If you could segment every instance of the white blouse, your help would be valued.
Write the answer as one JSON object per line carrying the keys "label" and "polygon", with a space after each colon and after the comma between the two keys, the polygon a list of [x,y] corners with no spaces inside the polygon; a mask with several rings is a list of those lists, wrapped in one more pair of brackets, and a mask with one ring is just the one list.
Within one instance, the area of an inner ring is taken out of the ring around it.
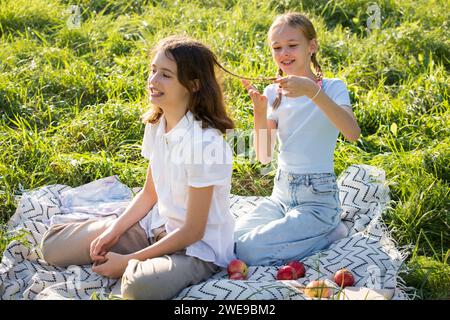
{"label": "white blouse", "polygon": [[149,159],[158,200],[157,204],[152,209],[140,222],[149,237],[153,235],[152,230],[164,224],[168,233],[182,227],[186,218],[188,186],[197,187],[214,186],[211,204],[204,236],[201,240],[186,248],[186,254],[197,257],[203,260],[213,262],[220,267],[226,267],[229,261],[234,259],[234,243],[233,238],[234,218],[230,211],[229,199],[231,186],[232,164],[232,152],[219,130],[209,128],[203,129],[200,122],[195,120],[193,115],[189,110],[171,131],[165,133],[166,122],[163,115],[157,125],[146,124],[142,147],[142,156]]}

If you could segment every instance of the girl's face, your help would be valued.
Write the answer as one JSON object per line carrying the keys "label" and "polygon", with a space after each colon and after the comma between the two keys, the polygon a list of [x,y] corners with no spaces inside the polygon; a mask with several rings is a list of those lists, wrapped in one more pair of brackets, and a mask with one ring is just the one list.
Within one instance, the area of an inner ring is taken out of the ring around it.
{"label": "girl's face", "polygon": [[150,100],[153,104],[161,108],[165,112],[175,109],[182,108],[187,109],[190,93],[178,80],[177,75],[177,66],[175,61],[167,57],[165,51],[158,51],[153,60],[151,66],[151,73],[148,79],[148,85]]}
{"label": "girl's face", "polygon": [[287,24],[280,24],[272,29],[272,31],[269,36],[269,43],[271,47],[272,55],[275,62],[284,73],[288,75],[304,75],[310,72],[311,53],[315,52],[316,47],[316,43],[315,39],[311,40],[308,40],[300,29],[292,27]]}

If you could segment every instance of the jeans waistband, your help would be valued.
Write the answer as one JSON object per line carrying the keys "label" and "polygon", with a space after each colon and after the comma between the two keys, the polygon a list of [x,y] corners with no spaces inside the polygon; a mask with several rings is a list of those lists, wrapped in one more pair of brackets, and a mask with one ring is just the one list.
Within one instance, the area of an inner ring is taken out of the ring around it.
{"label": "jeans waistband", "polygon": [[297,173],[293,173],[279,169],[278,168],[276,175],[276,180],[285,179],[289,181],[299,181],[297,182],[303,181],[309,184],[309,181],[325,182],[329,182],[331,178],[332,181],[336,178],[334,173],[307,173],[303,174]]}

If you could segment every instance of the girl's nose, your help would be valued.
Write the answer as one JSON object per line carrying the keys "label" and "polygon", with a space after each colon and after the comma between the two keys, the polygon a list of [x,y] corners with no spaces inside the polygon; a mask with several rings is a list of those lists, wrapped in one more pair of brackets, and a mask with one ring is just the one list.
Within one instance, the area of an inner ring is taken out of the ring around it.
{"label": "girl's nose", "polygon": [[149,85],[151,84],[155,84],[157,81],[156,73],[154,73],[150,75],[147,81]]}
{"label": "girl's nose", "polygon": [[287,55],[289,50],[287,50],[289,49],[284,47],[281,49],[281,53],[279,53],[283,56],[286,56]]}

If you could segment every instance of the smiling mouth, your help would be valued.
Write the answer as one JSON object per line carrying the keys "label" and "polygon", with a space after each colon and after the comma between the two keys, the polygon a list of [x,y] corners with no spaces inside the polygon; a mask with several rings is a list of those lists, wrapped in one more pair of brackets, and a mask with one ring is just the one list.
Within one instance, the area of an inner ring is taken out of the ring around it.
{"label": "smiling mouth", "polygon": [[295,60],[293,59],[291,60],[285,60],[280,63],[283,64],[281,65],[288,66],[294,63]]}
{"label": "smiling mouth", "polygon": [[164,93],[155,88],[151,87],[150,89],[150,93],[151,97],[161,97]]}

